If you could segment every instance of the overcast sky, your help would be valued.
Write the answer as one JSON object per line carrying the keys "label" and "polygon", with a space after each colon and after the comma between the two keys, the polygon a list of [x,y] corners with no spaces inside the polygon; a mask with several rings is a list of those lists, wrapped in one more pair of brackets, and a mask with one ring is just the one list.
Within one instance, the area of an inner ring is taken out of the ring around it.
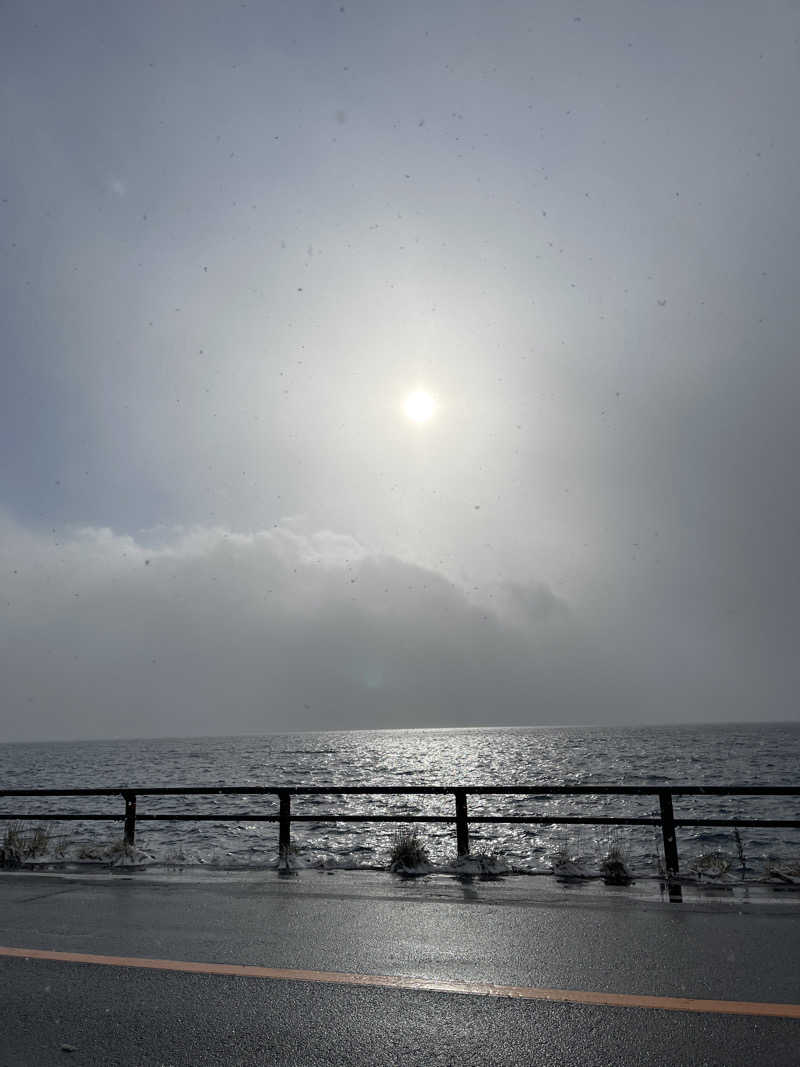
{"label": "overcast sky", "polygon": [[[798,436],[800,293],[800,5],[795,2],[493,2],[346,0],[265,2],[5,0],[0,9],[3,171],[0,177],[0,607],[0,740],[260,732],[315,728],[797,719],[800,670]],[[403,409],[415,389],[433,398],[433,417],[418,424]]]}

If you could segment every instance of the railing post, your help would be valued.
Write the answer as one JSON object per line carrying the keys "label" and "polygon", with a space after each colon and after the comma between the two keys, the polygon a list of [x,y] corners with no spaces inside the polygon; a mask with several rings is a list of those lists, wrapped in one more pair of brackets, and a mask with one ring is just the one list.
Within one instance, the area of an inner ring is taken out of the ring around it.
{"label": "railing post", "polygon": [[135,843],[136,803],[136,793],[129,791],[123,791],[123,795],[125,802],[124,841],[126,846],[133,847]]}
{"label": "railing post", "polygon": [[659,794],[661,822],[669,897],[671,902],[682,902],[681,884],[678,880],[679,872],[679,863],[674,820],[674,815],[671,789],[659,789]]}
{"label": "railing post", "polygon": [[279,869],[288,870],[289,866],[290,836],[290,795],[288,790],[278,790],[279,802]]}
{"label": "railing post", "polygon": [[459,857],[469,855],[469,835],[466,792],[464,789],[458,789],[454,791],[455,799],[456,822],[457,838],[457,853]]}

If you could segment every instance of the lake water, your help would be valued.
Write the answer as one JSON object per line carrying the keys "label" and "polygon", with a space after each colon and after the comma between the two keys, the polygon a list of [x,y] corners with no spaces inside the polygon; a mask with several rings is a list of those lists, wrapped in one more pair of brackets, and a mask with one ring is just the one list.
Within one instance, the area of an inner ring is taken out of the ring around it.
{"label": "lake water", "polygon": [[[0,745],[0,786],[7,788],[263,785],[430,785],[597,784],[800,785],[800,724],[649,727],[567,727],[323,732],[286,735]],[[514,825],[472,826],[472,849],[500,853],[509,869],[521,872],[547,870],[552,853],[560,849],[581,857],[587,869],[596,869],[610,846],[622,847],[635,874],[656,874],[659,830],[650,828],[526,826]],[[137,860],[151,866],[266,867],[277,863],[277,825],[242,822],[137,823]],[[292,825],[295,865],[349,868],[384,866],[396,825],[324,823]],[[654,798],[588,797],[471,797],[470,813],[657,815]],[[293,799],[293,812],[452,814],[452,797],[321,797]],[[676,798],[676,816],[800,818],[800,798],[751,798]],[[52,838],[48,857],[72,860],[99,855],[122,835],[119,822],[50,823]],[[184,810],[208,813],[277,810],[276,797],[250,796],[139,798],[139,813]],[[800,858],[800,833],[754,828],[740,832],[747,863],[756,872],[770,865],[769,857]],[[5,812],[25,812],[34,822],[36,811],[122,812],[120,797],[36,801],[0,798],[0,833]],[[698,857],[719,850],[739,861],[731,831],[685,829],[678,832],[682,865],[686,870]],[[446,864],[455,854],[453,825],[419,825],[434,863]]]}

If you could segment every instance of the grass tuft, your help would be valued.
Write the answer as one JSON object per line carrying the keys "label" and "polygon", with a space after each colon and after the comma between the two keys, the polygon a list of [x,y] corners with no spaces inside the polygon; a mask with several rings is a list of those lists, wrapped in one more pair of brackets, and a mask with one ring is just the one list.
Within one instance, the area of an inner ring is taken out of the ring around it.
{"label": "grass tuft", "polygon": [[119,839],[107,844],[84,845],[78,853],[78,860],[108,862],[112,865],[136,860],[136,848],[130,845],[123,839]]}
{"label": "grass tuft", "polygon": [[717,879],[727,876],[731,867],[731,857],[719,850],[700,855],[694,862],[692,866],[699,879],[706,877]]}
{"label": "grass tuft", "polygon": [[619,847],[611,847],[601,862],[601,870],[604,882],[608,885],[629,885],[634,880],[627,866],[623,852]]}
{"label": "grass tuft", "polygon": [[800,860],[783,857],[770,856],[765,857],[765,871],[768,881],[790,885],[797,885],[800,881]]}
{"label": "grass tuft", "polygon": [[12,822],[7,824],[0,847],[0,868],[12,868],[20,866],[25,860],[32,859],[45,854],[50,847],[51,837],[46,827],[40,826],[29,828],[22,822]]}
{"label": "grass tuft", "polygon": [[585,879],[590,877],[585,865],[583,857],[570,851],[565,845],[557,849],[550,858],[552,872],[559,881],[569,881]]}
{"label": "grass tuft", "polygon": [[410,874],[428,873],[431,866],[430,857],[426,846],[415,830],[404,829],[397,832],[393,838],[389,853],[390,859],[389,870],[395,873]]}

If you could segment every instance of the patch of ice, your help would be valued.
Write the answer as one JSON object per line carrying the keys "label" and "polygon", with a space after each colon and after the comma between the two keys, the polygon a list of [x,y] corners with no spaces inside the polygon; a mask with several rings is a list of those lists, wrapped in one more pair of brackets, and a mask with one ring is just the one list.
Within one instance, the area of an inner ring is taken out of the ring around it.
{"label": "patch of ice", "polygon": [[441,868],[442,871],[455,873],[461,875],[500,875],[510,873],[511,868],[503,855],[495,853],[475,852],[467,855],[458,857],[449,864]]}

